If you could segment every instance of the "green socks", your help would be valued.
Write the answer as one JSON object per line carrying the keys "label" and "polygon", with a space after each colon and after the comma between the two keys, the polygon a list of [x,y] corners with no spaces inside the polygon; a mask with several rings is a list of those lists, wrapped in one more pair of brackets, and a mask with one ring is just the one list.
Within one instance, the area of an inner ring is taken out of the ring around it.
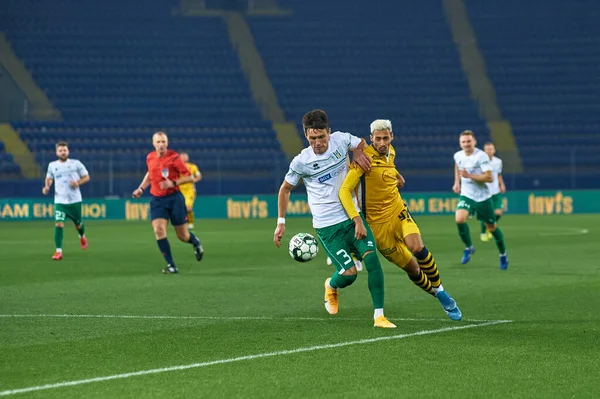
{"label": "green socks", "polygon": [[54,234],[54,238],[56,249],[62,249],[63,237],[64,234],[63,229],[64,231],[63,227],[56,227],[55,225]]}
{"label": "green socks", "polygon": [[495,239],[498,250],[501,255],[506,253],[506,247],[504,241],[503,234],[500,228],[496,227],[495,231],[492,232],[492,234]]}
{"label": "green socks", "polygon": [[459,231],[459,235],[461,239],[465,245],[466,248],[470,248],[473,244],[470,235],[470,231],[467,223],[457,223],[458,231]]}
{"label": "green socks", "polygon": [[85,232],[85,228],[83,223],[79,226],[81,227],[77,229],[78,233],[80,238],[84,236]]}
{"label": "green socks", "polygon": [[368,287],[371,294],[374,307],[374,309],[384,309],[384,276],[378,256],[374,251],[364,257],[363,262],[368,273]]}

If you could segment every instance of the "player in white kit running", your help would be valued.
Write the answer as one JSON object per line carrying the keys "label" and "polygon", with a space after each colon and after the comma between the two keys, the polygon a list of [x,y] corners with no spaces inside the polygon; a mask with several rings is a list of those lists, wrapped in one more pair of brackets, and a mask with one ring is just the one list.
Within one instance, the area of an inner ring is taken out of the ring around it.
{"label": "player in white kit running", "polygon": [[356,238],[354,221],[349,218],[339,199],[339,190],[346,176],[348,167],[346,161],[347,151],[354,151],[354,160],[364,169],[370,168],[370,161],[362,151],[367,145],[365,141],[348,133],[338,132],[331,133],[326,113],[321,110],[313,110],[304,115],[302,120],[304,133],[310,145],[292,160],[278,194],[278,219],[274,237],[275,244],[280,247],[285,230],[285,217],[291,191],[303,180],[307,190],[309,204],[313,218],[313,225],[324,248],[336,269],[332,276],[325,281],[325,308],[331,314],[338,313],[338,290],[350,285],[357,279],[357,270],[351,255],[353,253],[362,260],[368,272],[368,284],[374,307],[374,327],[396,328],[384,315],[384,281],[383,272],[376,251],[376,247],[372,232],[365,221],[367,236],[361,239]]}
{"label": "player in white kit running", "polygon": [[56,250],[52,258],[54,260],[63,260],[62,248],[64,223],[67,218],[72,220],[78,232],[80,241],[80,246],[84,250],[89,246],[85,234],[85,229],[82,220],[82,198],[80,186],[90,181],[89,174],[85,166],[79,160],[73,159],[69,159],[69,150],[67,142],[61,141],[56,144],[56,153],[58,160],[51,162],[48,167],[44,186],[42,190],[44,196],[48,194],[51,186],[54,182],[54,189],[55,193],[54,202],[55,224],[54,235]]}

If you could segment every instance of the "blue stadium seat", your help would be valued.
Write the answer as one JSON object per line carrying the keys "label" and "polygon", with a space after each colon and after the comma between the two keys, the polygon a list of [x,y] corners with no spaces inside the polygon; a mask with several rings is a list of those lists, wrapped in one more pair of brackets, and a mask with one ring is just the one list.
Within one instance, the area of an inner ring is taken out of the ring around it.
{"label": "blue stadium seat", "polygon": [[522,156],[526,171],[532,172],[554,168],[557,173],[573,173],[566,166],[595,171],[597,178],[600,170],[600,157],[596,155],[600,149],[600,76],[598,72],[600,37],[597,21],[600,5],[596,0],[580,0],[573,2],[535,0],[531,1],[504,0],[500,2],[466,2],[471,21],[486,60],[487,71],[495,85],[496,93],[505,117],[511,122]]}
{"label": "blue stadium seat", "polygon": [[[185,18],[173,12],[179,5],[179,0],[56,0],[49,4],[36,4],[31,0],[4,0],[0,5],[0,27],[37,82],[64,115],[63,122],[19,122],[14,125],[42,165],[54,158],[54,143],[62,138],[71,144],[73,156],[81,156],[97,177],[120,176],[119,186],[129,191],[128,183],[139,180],[153,131],[165,129],[169,134],[171,148],[189,152],[206,174],[206,190],[247,189],[276,191],[287,163],[271,124],[261,118],[222,18]],[[473,102],[440,0],[367,2],[356,0],[279,0],[278,4],[295,12],[287,17],[251,16],[247,18],[258,48],[287,120],[299,123],[305,111],[321,107],[328,112],[333,128],[367,137],[370,121],[379,117],[393,120],[399,168],[409,176],[442,176],[428,187],[436,189],[452,170],[452,155],[458,148],[458,134],[466,128],[476,132],[480,145],[491,137]],[[524,175],[514,179],[516,187],[554,173],[558,182],[575,169],[592,173],[600,169],[600,116],[599,34],[595,17],[600,10],[598,1],[588,0],[567,3],[557,0],[506,1],[498,2],[465,2],[504,116],[511,123],[525,164]],[[9,164],[7,155],[0,151],[0,166]]]}
{"label": "blue stadium seat", "polygon": [[458,148],[458,136],[461,131],[470,129],[476,132],[480,141],[489,140],[489,132],[478,116],[476,105],[472,100],[440,2],[436,0],[427,0],[416,2],[391,2],[367,3],[356,0],[344,1],[308,2],[301,0],[281,0],[281,6],[294,9],[293,15],[277,18],[262,16],[249,17],[249,22],[257,44],[288,119],[298,121],[306,110],[321,108],[328,112],[334,130],[348,131],[363,137],[368,137],[370,121],[379,118],[391,119],[397,138],[394,143],[398,153],[398,166],[408,173],[417,172],[431,173],[452,167],[452,155]]}

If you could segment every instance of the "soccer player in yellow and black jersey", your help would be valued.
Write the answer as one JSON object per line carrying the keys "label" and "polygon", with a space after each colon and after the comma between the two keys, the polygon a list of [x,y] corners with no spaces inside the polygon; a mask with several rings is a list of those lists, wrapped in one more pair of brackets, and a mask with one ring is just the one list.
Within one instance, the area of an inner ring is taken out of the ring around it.
{"label": "soccer player in yellow and black jersey", "polygon": [[188,228],[193,230],[194,226],[194,218],[193,207],[196,197],[196,192],[195,183],[199,182],[202,178],[202,175],[196,164],[189,162],[189,154],[184,152],[179,154],[181,158],[188,168],[193,179],[193,182],[185,183],[180,185],[180,190],[184,197],[187,211],[188,215]]}
{"label": "soccer player in yellow and black jersey", "polygon": [[395,167],[395,151],[391,143],[393,136],[391,121],[379,119],[371,124],[371,145],[364,151],[372,160],[370,172],[366,172],[354,165],[350,168],[339,193],[340,199],[349,217],[355,221],[355,234],[358,238],[366,234],[365,226],[360,215],[353,204],[352,193],[360,184],[361,210],[373,232],[378,250],[388,260],[404,270],[415,284],[439,300],[448,316],[453,320],[461,320],[462,315],[455,301],[443,288],[434,258],[424,245],[418,227],[401,196],[398,187],[403,187],[405,181]]}

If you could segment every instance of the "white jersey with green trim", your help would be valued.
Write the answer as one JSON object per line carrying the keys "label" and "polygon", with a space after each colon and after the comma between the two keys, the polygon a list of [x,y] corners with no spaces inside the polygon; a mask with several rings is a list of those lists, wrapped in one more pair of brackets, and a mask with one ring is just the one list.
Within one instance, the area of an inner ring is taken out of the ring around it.
{"label": "white jersey with green trim", "polygon": [[335,132],[330,135],[328,150],[323,154],[315,154],[311,147],[307,147],[291,161],[290,166],[285,178],[288,183],[294,186],[298,185],[302,178],[307,190],[309,204],[313,218],[313,228],[322,228],[331,226],[349,219],[339,199],[339,190],[347,174],[347,163],[346,158],[349,150],[355,149],[360,143],[361,139],[348,133]]}
{"label": "white jersey with green trim", "polygon": [[490,191],[490,195],[495,195],[500,193],[500,187],[499,183],[498,176],[502,174],[503,163],[501,159],[497,157],[493,156],[491,160],[490,159],[490,164],[492,169],[493,181],[490,183],[486,183]]}
{"label": "white jersey with green trim", "polygon": [[54,202],[57,204],[70,204],[82,202],[82,195],[79,187],[74,188],[69,184],[73,181],[78,181],[83,177],[88,175],[88,172],[84,165],[79,160],[73,159],[68,159],[65,161],[57,160],[50,163],[48,167],[46,178],[52,178],[54,181],[54,189],[55,193]]}
{"label": "white jersey with green trim", "polygon": [[[459,151],[454,154],[454,159],[459,171],[466,169],[468,173],[476,175],[482,174],[487,171],[491,171],[492,169],[488,155],[480,149],[475,148],[474,152],[467,156],[463,150]],[[492,196],[486,182],[477,182],[470,178],[460,178],[461,186],[460,195],[477,202],[481,202],[486,200]]]}

